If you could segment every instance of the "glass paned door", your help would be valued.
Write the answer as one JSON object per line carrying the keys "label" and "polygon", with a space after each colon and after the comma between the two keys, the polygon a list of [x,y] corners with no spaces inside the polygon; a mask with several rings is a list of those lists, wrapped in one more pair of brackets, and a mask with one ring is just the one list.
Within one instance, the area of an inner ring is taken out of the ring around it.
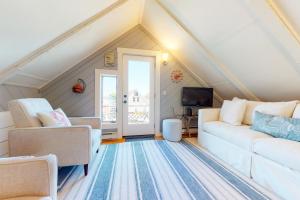
{"label": "glass paned door", "polygon": [[154,68],[154,64],[155,60],[154,57],[133,56],[125,55],[123,58],[124,73],[123,88],[123,135],[137,135],[154,134]]}
{"label": "glass paned door", "polygon": [[117,76],[115,75],[102,75],[101,78],[101,116],[102,122],[107,123],[116,123],[117,119]]}

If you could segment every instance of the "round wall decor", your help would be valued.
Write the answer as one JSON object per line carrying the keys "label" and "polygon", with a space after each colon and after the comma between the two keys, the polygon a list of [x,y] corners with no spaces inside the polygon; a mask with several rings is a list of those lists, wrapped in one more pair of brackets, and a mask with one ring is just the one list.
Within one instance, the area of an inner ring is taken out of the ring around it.
{"label": "round wall decor", "polygon": [[180,70],[173,70],[171,73],[171,78],[172,82],[177,83],[181,82],[183,79],[183,72]]}

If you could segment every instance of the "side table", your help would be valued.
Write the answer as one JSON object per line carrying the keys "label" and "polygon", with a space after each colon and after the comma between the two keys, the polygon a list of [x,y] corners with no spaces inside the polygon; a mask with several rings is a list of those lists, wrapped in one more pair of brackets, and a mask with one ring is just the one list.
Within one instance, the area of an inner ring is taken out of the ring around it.
{"label": "side table", "polygon": [[185,123],[186,130],[189,135],[190,138],[191,136],[190,128],[191,124],[191,120],[196,119],[198,119],[198,116],[196,115],[189,116],[185,115],[183,115],[183,119]]}

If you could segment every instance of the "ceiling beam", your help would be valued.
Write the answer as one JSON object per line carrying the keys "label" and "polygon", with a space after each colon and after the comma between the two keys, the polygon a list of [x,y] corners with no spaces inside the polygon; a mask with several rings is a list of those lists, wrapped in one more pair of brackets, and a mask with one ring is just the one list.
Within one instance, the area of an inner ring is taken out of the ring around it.
{"label": "ceiling beam", "polygon": [[146,0],[140,0],[139,15],[139,24],[143,23],[142,22],[143,16],[144,15],[145,3]]}
{"label": "ceiling beam", "polygon": [[80,23],[55,38],[44,45],[25,56],[14,63],[10,65],[0,72],[0,84],[1,84],[11,77],[11,76],[21,68],[35,59],[50,50],[70,37],[84,28],[91,24],[95,22],[113,10],[119,7],[129,0],[118,0],[103,10],[102,10],[96,14]]}
{"label": "ceiling beam", "polygon": [[231,73],[229,69],[207,48],[205,46],[193,33],[186,25],[182,22],[159,0],[155,0],[158,4],[175,22],[193,39],[198,45],[202,50],[205,56],[211,61],[218,71],[219,71],[237,88],[243,95],[249,99],[255,100],[259,100],[259,98],[242,83],[235,75]]}
{"label": "ceiling beam", "polygon": [[294,38],[298,43],[300,46],[300,36],[296,30],[293,26],[289,21],[283,12],[280,8],[274,1],[275,0],[266,0],[268,4],[274,13],[278,18],[282,24],[289,32]]}

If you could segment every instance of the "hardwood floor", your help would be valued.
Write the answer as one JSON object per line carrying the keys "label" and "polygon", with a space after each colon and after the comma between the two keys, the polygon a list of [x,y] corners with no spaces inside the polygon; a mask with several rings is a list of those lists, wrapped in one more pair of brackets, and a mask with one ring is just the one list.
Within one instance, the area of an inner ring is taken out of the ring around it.
{"label": "hardwood floor", "polygon": [[102,144],[111,144],[124,143],[125,142],[125,138],[121,138],[117,139],[104,139],[102,140]]}
{"label": "hardwood floor", "polygon": [[[124,138],[120,138],[118,139],[104,139],[102,140],[102,144],[115,144],[122,143],[126,142],[126,139]],[[163,136],[161,135],[157,136],[154,136],[154,139],[157,140],[164,140]],[[189,138],[189,134],[187,133],[183,133],[182,136],[182,138]],[[197,137],[197,134],[196,133],[192,133],[191,136],[192,138]]]}

